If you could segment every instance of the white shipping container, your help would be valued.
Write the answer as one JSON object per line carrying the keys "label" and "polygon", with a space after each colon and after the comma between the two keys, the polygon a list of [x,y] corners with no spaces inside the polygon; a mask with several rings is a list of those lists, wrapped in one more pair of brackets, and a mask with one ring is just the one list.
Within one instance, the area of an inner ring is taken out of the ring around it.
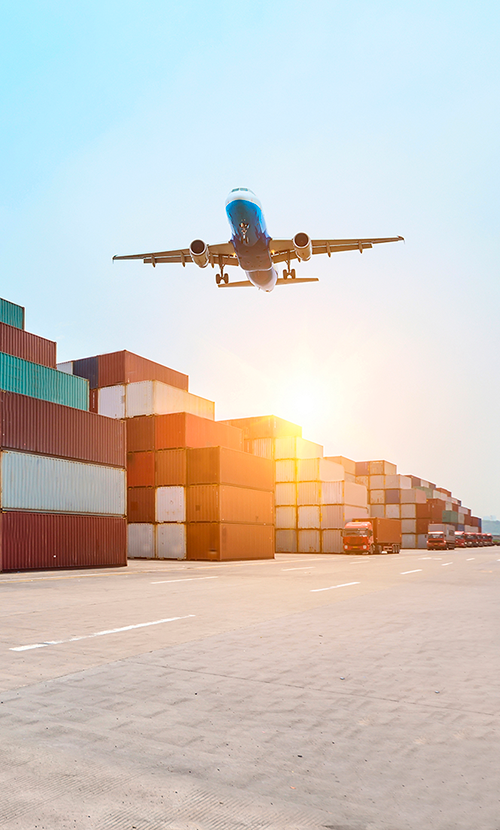
{"label": "white shipping container", "polygon": [[214,420],[215,410],[215,403],[186,391],[155,380],[149,380],[126,384],[126,418],[139,416],[156,414],[158,415],[179,412],[185,412],[209,419]]}
{"label": "white shipping container", "polygon": [[249,442],[251,446],[251,451],[254,455],[272,460],[274,457],[274,438],[258,438],[260,439],[255,439]]}
{"label": "white shipping container", "polygon": [[139,558],[154,559],[156,551],[155,548],[155,525],[144,523],[132,523],[127,525],[128,543],[128,550],[127,552],[128,558]]}
{"label": "white shipping container", "polygon": [[401,519],[416,519],[416,504],[400,504],[400,511]]}
{"label": "white shipping container", "polygon": [[115,386],[105,387],[98,390],[98,413],[104,416],[119,419],[125,418],[125,385],[119,385]]}
{"label": "white shipping container", "polygon": [[389,507],[389,505],[369,505],[369,516],[376,518],[389,518],[391,517],[386,515],[386,507]]}
{"label": "white shipping container", "polygon": [[8,451],[1,454],[1,508],[5,510],[21,510],[39,512],[72,513],[125,516],[125,506],[126,474],[125,470],[101,465],[89,464],[45,456]]}
{"label": "white shipping container", "polygon": [[382,475],[369,475],[368,490],[381,490],[386,489],[387,485],[385,484],[386,480],[386,476]]}
{"label": "white shipping container", "polygon": [[404,489],[400,491],[400,498],[401,504],[418,503],[426,503],[426,496],[424,491],[414,488],[409,489]]}
{"label": "white shipping container", "polygon": [[417,546],[417,535],[414,533],[406,533],[402,535],[402,548],[409,549],[415,549]]}
{"label": "white shipping container", "polygon": [[367,475],[356,475],[355,478],[356,483],[365,486],[368,490],[369,488],[369,478],[371,478]]}
{"label": "white shipping container", "polygon": [[275,509],[275,527],[278,529],[296,529],[296,510],[295,506],[277,506]]}
{"label": "white shipping container", "polygon": [[427,547],[427,535],[425,534],[418,534],[417,537],[417,541],[416,545],[417,549],[426,549]]}
{"label": "white shipping container", "polygon": [[299,482],[297,489],[297,503],[301,505],[312,504],[344,504],[367,507],[367,489],[361,485],[355,483],[344,481],[335,481],[333,482]]}
{"label": "white shipping container", "polygon": [[296,461],[292,459],[286,460],[279,460],[275,462],[275,482],[295,482],[296,478]]}
{"label": "white shipping container", "polygon": [[355,519],[366,517],[370,515],[368,508],[364,507],[345,505],[326,505],[321,507],[321,529],[342,529],[346,523]]}
{"label": "white shipping container", "polygon": [[298,531],[298,551],[302,553],[319,553],[321,550],[321,543],[320,530],[303,529]]}
{"label": "white shipping container", "polygon": [[386,504],[385,507],[385,518],[397,519],[401,519],[401,510],[399,504]]}
{"label": "white shipping container", "polygon": [[339,481],[345,479],[345,472],[343,466],[335,462],[322,458],[309,458],[307,459],[299,459],[297,462],[297,480],[304,482],[313,481],[319,481],[323,482],[332,481]]}
{"label": "white shipping container", "polygon": [[298,528],[319,529],[321,525],[320,509],[319,505],[310,505],[306,506],[298,506],[298,519],[297,524]]}
{"label": "white shipping container", "polygon": [[406,476],[397,474],[395,475],[390,475],[386,476],[386,480],[385,489],[410,489],[412,486],[411,479]]}
{"label": "white shipping container", "polygon": [[[443,501],[447,501],[448,497],[443,493],[439,491],[435,490],[433,492],[432,498],[435,499],[439,499]],[[443,508],[444,510],[444,505]]]}
{"label": "white shipping container", "polygon": [[376,490],[370,490],[368,495],[370,504],[385,504],[385,490],[381,489]]}
{"label": "white shipping container", "polygon": [[297,531],[292,529],[276,529],[275,536],[275,549],[277,553],[284,552],[297,553]]}
{"label": "white shipping container", "polygon": [[323,457],[323,446],[299,437],[286,436],[288,437],[276,438],[274,447],[275,459],[290,459],[294,458],[301,459],[319,457]]}
{"label": "white shipping container", "polygon": [[416,534],[416,519],[401,519],[401,527],[402,533],[409,534]]}
{"label": "white shipping container", "polygon": [[295,483],[277,483],[275,489],[275,505],[297,505],[297,487]]}
{"label": "white shipping container", "polygon": [[68,362],[57,363],[56,366],[57,370],[68,374],[73,374],[73,361],[66,361]]}
{"label": "white shipping container", "polygon": [[178,522],[182,523],[186,521],[186,510],[185,487],[179,486],[165,486],[156,488],[156,521],[161,523],[164,522]]}
{"label": "white shipping container", "polygon": [[157,559],[185,559],[187,554],[186,537],[186,525],[183,523],[169,523],[165,524],[158,524],[156,527],[156,555]]}
{"label": "white shipping container", "polygon": [[321,549],[322,553],[343,553],[343,542],[340,529],[328,529],[321,531]]}

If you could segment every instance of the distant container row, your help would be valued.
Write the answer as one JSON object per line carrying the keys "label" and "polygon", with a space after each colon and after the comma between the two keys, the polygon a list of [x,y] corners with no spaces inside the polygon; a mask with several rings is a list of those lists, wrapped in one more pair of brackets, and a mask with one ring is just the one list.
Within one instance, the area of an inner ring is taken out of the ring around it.
{"label": "distant container row", "polygon": [[219,522],[200,522],[193,524],[158,524],[152,523],[128,524],[128,554],[130,558],[209,560],[259,559],[274,558],[275,543],[273,526],[223,523]]}

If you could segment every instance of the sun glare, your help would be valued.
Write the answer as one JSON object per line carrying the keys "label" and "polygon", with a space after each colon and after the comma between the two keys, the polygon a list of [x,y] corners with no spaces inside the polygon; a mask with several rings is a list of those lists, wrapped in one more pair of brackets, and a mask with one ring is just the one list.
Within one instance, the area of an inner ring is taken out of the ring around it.
{"label": "sun glare", "polygon": [[296,377],[285,386],[276,390],[276,414],[303,427],[304,438],[313,431],[316,424],[324,418],[325,414],[332,410],[333,404],[332,389],[319,382],[308,374]]}

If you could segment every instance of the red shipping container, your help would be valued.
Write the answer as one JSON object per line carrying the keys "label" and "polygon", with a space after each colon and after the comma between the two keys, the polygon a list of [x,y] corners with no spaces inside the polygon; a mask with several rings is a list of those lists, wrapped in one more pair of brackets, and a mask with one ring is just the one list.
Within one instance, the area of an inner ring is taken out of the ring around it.
{"label": "red shipping container", "polygon": [[127,440],[127,449],[132,452],[139,451],[153,451],[155,448],[155,416],[141,416],[132,418],[126,420]]}
{"label": "red shipping container", "polygon": [[254,490],[226,485],[195,485],[187,488],[186,497],[186,513],[188,522],[215,522],[274,525],[274,496],[272,492]]}
{"label": "red shipping container", "polygon": [[175,413],[171,414],[154,416],[155,444],[155,449],[214,447],[220,446],[243,451],[243,433],[240,429],[187,413]]}
{"label": "red shipping container", "polygon": [[17,511],[0,513],[0,571],[12,571],[42,569],[127,566],[127,524],[125,518],[42,513],[33,513]]}
{"label": "red shipping container", "polygon": [[429,516],[430,520],[434,523],[442,523],[443,520],[442,515],[445,508],[445,502],[440,499],[431,499],[427,501],[427,505],[429,510]]}
{"label": "red shipping container", "polygon": [[55,369],[56,367],[56,343],[12,326],[4,323],[0,323],[0,351],[28,361]]}
{"label": "red shipping container", "polygon": [[154,452],[140,452],[130,453],[127,454],[127,481],[128,487],[155,487],[155,456]]}
{"label": "red shipping container", "polygon": [[187,485],[204,484],[225,484],[258,490],[274,491],[275,481],[274,463],[270,460],[242,452],[220,447],[191,449],[187,451]]}
{"label": "red shipping container", "polygon": [[187,525],[187,560],[231,560],[270,559],[274,558],[274,528],[269,526],[256,525],[217,523],[198,523]]}
{"label": "red shipping container", "polygon": [[429,518],[417,518],[416,523],[416,534],[425,534],[428,532]]}
{"label": "red shipping container", "polygon": [[15,449],[40,454],[126,468],[125,431],[124,424],[120,421],[70,407],[11,392],[0,391],[0,449]]}
{"label": "red shipping container", "polygon": [[155,475],[155,483],[157,487],[162,486],[185,486],[187,482],[187,449],[171,449],[169,450],[160,450],[155,453],[156,468]]}
{"label": "red shipping container", "polygon": [[155,504],[156,500],[156,488],[136,487],[127,489],[127,519],[129,523],[154,523],[156,514]]}
{"label": "red shipping container", "polygon": [[417,503],[416,506],[416,519],[425,519],[429,520],[431,517],[431,513],[429,503],[421,503],[423,504]]}
{"label": "red shipping container", "polygon": [[93,413],[98,413],[98,389],[97,388],[93,389],[89,389],[89,411]]}
{"label": "red shipping container", "polygon": [[125,350],[119,352],[111,353],[98,356],[98,386],[103,387],[149,380],[157,380],[187,391],[189,379],[187,375]]}

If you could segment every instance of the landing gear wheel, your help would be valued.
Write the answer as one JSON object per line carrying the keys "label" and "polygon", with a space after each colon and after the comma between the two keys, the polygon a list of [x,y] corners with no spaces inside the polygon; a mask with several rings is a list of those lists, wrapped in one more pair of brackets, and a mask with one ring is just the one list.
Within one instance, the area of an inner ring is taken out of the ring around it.
{"label": "landing gear wheel", "polygon": [[290,273],[290,275],[292,279],[296,279],[296,273],[295,269],[292,269]]}
{"label": "landing gear wheel", "polygon": [[223,280],[226,285],[229,283],[229,278],[227,274],[224,274],[223,276]]}
{"label": "landing gear wheel", "polygon": [[220,274],[216,274],[215,280],[217,285],[220,285],[222,277]]}
{"label": "landing gear wheel", "polygon": [[283,279],[287,280],[286,279],[288,278],[289,272],[287,270],[283,270]]}

